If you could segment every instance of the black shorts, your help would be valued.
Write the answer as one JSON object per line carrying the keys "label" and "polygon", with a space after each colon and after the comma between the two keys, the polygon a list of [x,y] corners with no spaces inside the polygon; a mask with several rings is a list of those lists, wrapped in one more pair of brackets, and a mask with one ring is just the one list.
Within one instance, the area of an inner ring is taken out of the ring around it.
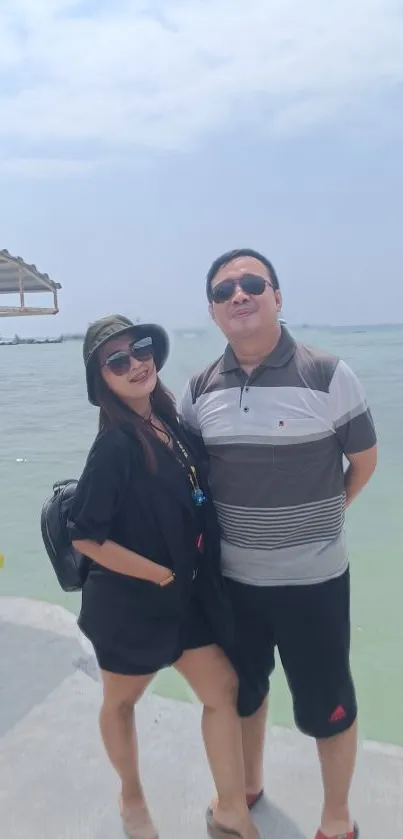
{"label": "black shorts", "polygon": [[115,643],[109,647],[94,645],[94,650],[100,669],[112,673],[124,675],[151,675],[175,663],[181,656],[185,650],[201,648],[215,643],[215,635],[200,598],[195,593],[191,599],[189,613],[181,620],[132,617],[131,628],[135,627],[136,631],[131,633],[135,640],[133,644]]}
{"label": "black shorts", "polygon": [[247,585],[227,579],[228,589],[234,611],[236,642],[231,658],[239,676],[239,714],[244,717],[252,715],[258,710],[268,693],[270,676],[275,667],[275,648],[277,647],[292,696],[296,726],[303,732],[316,738],[327,738],[348,729],[353,723],[357,714],[356,697],[350,669],[350,578],[347,570],[341,577],[315,585],[263,587]]}

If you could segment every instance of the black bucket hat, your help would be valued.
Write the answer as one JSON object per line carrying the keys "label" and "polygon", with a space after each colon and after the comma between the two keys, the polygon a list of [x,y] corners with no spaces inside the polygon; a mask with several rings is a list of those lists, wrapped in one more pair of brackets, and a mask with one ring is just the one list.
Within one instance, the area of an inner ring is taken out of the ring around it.
{"label": "black bucket hat", "polygon": [[148,337],[152,338],[154,359],[157,372],[161,370],[167,359],[169,352],[169,339],[167,333],[160,325],[152,324],[134,323],[124,316],[118,315],[111,315],[95,322],[90,325],[85,336],[83,348],[83,354],[86,371],[88,398],[93,405],[97,405],[93,387],[94,373],[94,366],[98,350],[111,339],[132,332],[136,341]]}

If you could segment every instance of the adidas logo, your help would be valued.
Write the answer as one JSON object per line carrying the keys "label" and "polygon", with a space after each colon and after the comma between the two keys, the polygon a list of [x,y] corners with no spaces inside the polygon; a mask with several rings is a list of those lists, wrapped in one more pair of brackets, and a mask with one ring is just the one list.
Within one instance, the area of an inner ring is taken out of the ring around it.
{"label": "adidas logo", "polygon": [[346,718],[346,714],[345,709],[340,704],[335,710],[330,717],[330,722],[335,723],[340,721]]}

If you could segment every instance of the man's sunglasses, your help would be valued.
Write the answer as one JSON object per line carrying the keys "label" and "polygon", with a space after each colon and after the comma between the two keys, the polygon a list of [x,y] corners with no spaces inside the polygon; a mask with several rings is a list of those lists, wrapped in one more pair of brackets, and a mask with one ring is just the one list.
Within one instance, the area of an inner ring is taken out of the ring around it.
{"label": "man's sunglasses", "polygon": [[134,359],[141,362],[149,361],[153,356],[153,349],[151,337],[147,337],[131,344],[128,351],[117,351],[109,355],[102,366],[107,367],[110,372],[117,376],[121,376],[126,374],[130,371],[133,358]]}
{"label": "man's sunglasses", "polygon": [[238,285],[244,293],[255,296],[262,295],[267,287],[274,288],[265,278],[258,275],[248,274],[236,280],[234,279],[228,279],[224,280],[211,289],[210,297],[212,303],[220,304],[229,301],[235,292]]}

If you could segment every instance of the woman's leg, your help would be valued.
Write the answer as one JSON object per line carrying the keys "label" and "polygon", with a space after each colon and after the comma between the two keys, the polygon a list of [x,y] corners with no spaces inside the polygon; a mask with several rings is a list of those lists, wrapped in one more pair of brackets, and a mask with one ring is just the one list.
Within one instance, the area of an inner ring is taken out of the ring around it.
{"label": "woman's leg", "polygon": [[246,802],[241,727],[237,711],[237,700],[238,684],[236,675],[225,655],[216,645],[195,649],[187,650],[174,666],[187,680],[204,706],[203,713],[202,728],[206,751],[218,794],[218,801],[214,809],[214,813],[216,824],[235,831],[244,839],[259,839],[259,834],[252,821]]}
{"label": "woman's leg", "polygon": [[100,729],[107,754],[121,781],[121,809],[124,826],[128,835],[134,839],[154,839],[157,835],[148,811],[139,775],[139,769],[134,707],[153,677],[152,675],[130,676],[115,674],[101,670],[103,680],[104,698],[100,716]]}

